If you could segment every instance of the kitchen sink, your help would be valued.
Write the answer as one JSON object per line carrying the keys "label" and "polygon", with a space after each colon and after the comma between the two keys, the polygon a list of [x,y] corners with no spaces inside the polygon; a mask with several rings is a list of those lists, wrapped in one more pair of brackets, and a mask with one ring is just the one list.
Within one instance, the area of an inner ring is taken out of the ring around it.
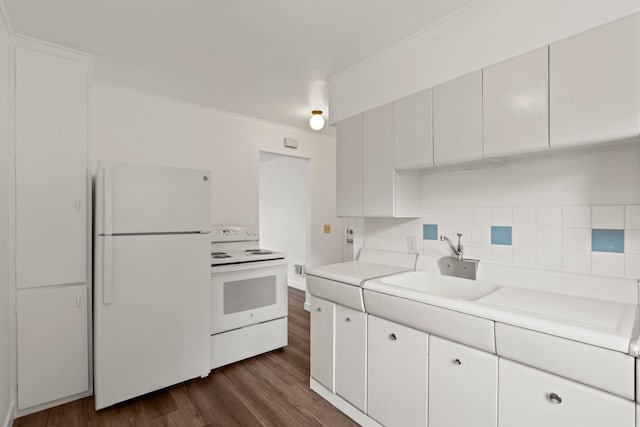
{"label": "kitchen sink", "polygon": [[444,276],[434,273],[417,271],[390,276],[377,281],[385,285],[403,288],[436,296],[470,301],[474,301],[483,297],[497,290],[499,287],[487,285],[479,282],[454,277]]}

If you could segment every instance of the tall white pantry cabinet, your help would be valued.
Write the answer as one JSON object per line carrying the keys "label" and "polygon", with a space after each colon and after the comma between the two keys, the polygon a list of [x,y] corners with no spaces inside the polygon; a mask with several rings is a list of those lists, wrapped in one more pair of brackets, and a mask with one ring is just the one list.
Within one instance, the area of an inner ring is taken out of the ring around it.
{"label": "tall white pantry cabinet", "polygon": [[90,326],[91,274],[90,259],[91,197],[87,155],[88,150],[90,78],[93,60],[85,55],[14,37],[15,107],[15,254],[17,409],[21,415],[88,394],[91,390],[90,361]]}

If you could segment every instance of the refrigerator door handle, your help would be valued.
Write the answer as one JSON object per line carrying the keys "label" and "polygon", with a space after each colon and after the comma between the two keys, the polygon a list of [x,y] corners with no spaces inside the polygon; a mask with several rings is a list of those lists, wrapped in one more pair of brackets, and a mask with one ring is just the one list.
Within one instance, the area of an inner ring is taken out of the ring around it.
{"label": "refrigerator door handle", "polygon": [[112,275],[113,271],[112,260],[112,242],[113,236],[104,236],[103,240],[104,242],[103,282],[103,304],[108,305],[112,303],[113,299],[113,280]]}
{"label": "refrigerator door handle", "polygon": [[103,227],[105,235],[112,235],[113,206],[112,193],[112,168],[108,166],[103,169],[104,185],[104,218],[104,222]]}

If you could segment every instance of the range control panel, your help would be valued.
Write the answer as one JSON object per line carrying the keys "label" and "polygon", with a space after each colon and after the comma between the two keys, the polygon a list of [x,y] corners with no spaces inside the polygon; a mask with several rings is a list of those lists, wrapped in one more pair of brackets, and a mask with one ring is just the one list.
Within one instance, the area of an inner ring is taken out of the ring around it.
{"label": "range control panel", "polygon": [[215,225],[211,227],[211,242],[225,242],[248,241],[255,241],[259,240],[259,235],[257,229],[251,226],[239,226]]}

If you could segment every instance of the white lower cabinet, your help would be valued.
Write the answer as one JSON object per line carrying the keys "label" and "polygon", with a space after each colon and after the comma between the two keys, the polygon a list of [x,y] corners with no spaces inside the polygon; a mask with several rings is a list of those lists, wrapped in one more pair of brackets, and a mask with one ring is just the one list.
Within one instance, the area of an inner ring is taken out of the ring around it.
{"label": "white lower cabinet", "polygon": [[88,326],[87,285],[72,286],[19,290],[17,294],[17,359],[18,381],[18,409],[20,410],[88,391],[89,386],[88,369]]}
{"label": "white lower cabinet", "polygon": [[368,319],[368,331],[367,404],[367,412],[369,416],[385,426],[427,426],[428,350],[428,334],[370,315]]}
{"label": "white lower cabinet", "polygon": [[366,376],[367,314],[338,305],[336,312],[335,368],[335,393],[363,412],[366,412]]}
{"label": "white lower cabinet", "polygon": [[336,304],[313,296],[311,297],[310,332],[310,376],[334,393],[334,354],[335,344],[334,337]]}
{"label": "white lower cabinet", "polygon": [[493,427],[497,426],[498,357],[472,348],[436,337],[431,334],[429,344],[429,403],[428,418],[430,427]]}
{"label": "white lower cabinet", "polygon": [[500,358],[499,365],[499,385],[498,406],[499,410],[498,423],[502,427],[634,427],[636,405],[631,401],[525,366]]}

